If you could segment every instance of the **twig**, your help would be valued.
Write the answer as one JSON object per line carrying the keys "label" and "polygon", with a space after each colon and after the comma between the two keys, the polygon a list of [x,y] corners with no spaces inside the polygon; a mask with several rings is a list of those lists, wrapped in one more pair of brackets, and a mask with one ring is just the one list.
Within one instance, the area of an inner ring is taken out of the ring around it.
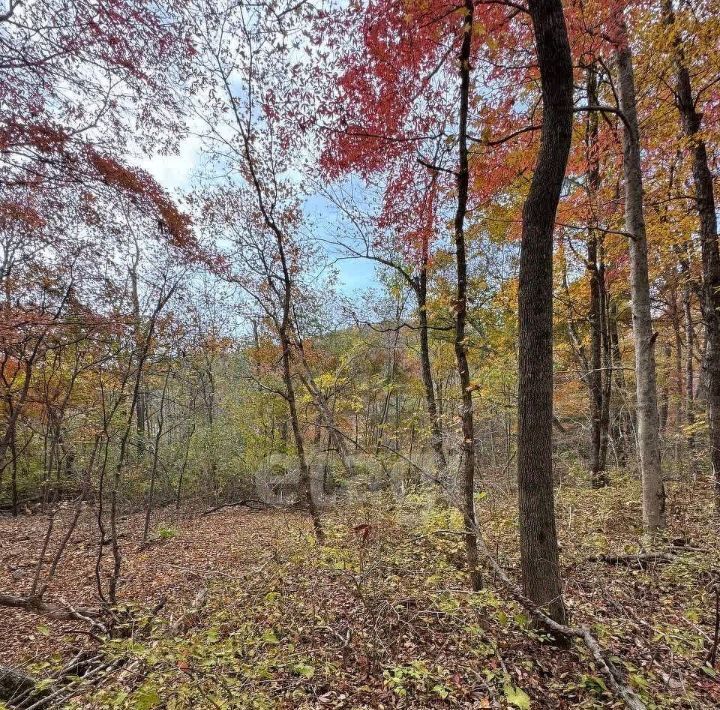
{"label": "twig", "polygon": [[707,657],[707,663],[714,668],[717,662],[717,654],[720,641],[720,584],[715,584],[714,588],[715,594],[715,620],[713,642],[709,653]]}

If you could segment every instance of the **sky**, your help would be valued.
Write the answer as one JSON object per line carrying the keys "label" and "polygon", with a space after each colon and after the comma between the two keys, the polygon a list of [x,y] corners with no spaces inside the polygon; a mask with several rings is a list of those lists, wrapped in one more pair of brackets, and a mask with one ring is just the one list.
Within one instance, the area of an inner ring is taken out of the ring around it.
{"label": "sky", "polygon": [[[202,157],[201,139],[197,136],[190,134],[181,141],[176,154],[170,155],[157,155],[141,160],[140,167],[148,171],[171,194],[175,196],[190,188],[193,177]],[[348,297],[356,296],[367,289],[378,285],[375,264],[367,259],[341,259],[339,250],[326,245],[325,250],[338,275],[338,289]],[[322,241],[329,242],[340,228],[339,217],[329,202],[314,194],[308,198],[305,204],[305,213],[313,224],[316,234]]]}

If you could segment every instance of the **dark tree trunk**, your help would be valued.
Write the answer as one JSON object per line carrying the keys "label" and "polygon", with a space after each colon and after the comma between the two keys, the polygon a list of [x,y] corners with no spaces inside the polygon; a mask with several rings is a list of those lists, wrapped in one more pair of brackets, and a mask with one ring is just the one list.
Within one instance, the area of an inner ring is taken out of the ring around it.
{"label": "dark tree trunk", "polygon": [[462,456],[461,469],[462,503],[465,531],[465,547],[471,585],[475,591],[483,587],[478,555],[474,498],[475,450],[472,393],[468,361],[465,330],[467,314],[467,270],[465,236],[465,219],[467,210],[469,183],[469,170],[467,130],[470,87],[470,66],[474,13],[474,0],[464,0],[465,12],[462,25],[463,37],[459,56],[460,72],[459,149],[459,169],[457,175],[457,205],[454,223],[457,280],[455,311],[455,341],[454,346],[461,391],[462,405],[461,413],[462,425]]}
{"label": "dark tree trunk", "polygon": [[[688,148],[692,162],[692,171],[695,194],[695,206],[699,219],[702,266],[702,313],[706,334],[706,349],[704,362],[707,372],[707,398],[711,462],[715,483],[715,505],[720,510],[720,250],[718,246],[718,233],[712,174],[709,168],[706,145],[700,134],[702,115],[697,111],[690,78],[683,51],[681,38],[678,33],[673,40],[676,75],[676,99],[684,133],[688,139]],[[663,0],[665,22],[672,29],[675,21],[671,0]]]}
{"label": "dark tree trunk", "polygon": [[533,25],[542,85],[543,121],[541,144],[529,193],[524,206],[520,262],[519,307],[518,464],[518,480],[521,564],[524,593],[558,623],[565,623],[566,612],[562,597],[554,506],[552,446],[553,412],[553,239],[554,223],[571,143],[573,106],[572,62],[561,0],[531,0],[529,7]]}
{"label": "dark tree trunk", "polygon": [[187,436],[185,450],[178,480],[176,495],[176,510],[179,510],[181,505],[183,481],[188,464],[192,438],[195,430],[195,423],[193,419]]}
{"label": "dark tree trunk", "polygon": [[438,479],[445,483],[447,463],[443,445],[443,434],[435,394],[429,348],[429,330],[427,311],[427,269],[428,263],[427,244],[426,240],[423,245],[423,254],[420,273],[417,282],[416,292],[418,307],[421,371],[425,394],[426,406],[430,420],[431,432],[431,444],[434,454]]}
{"label": "dark tree trunk", "polygon": [[18,462],[17,459],[17,450],[15,437],[15,433],[13,430],[13,435],[10,441],[10,449],[12,460],[11,466],[12,510],[13,517],[17,517],[18,513],[18,496],[17,473]]}
{"label": "dark tree trunk", "polygon": [[604,266],[599,256],[598,241],[596,233],[589,236],[587,253],[590,276],[590,306],[589,311],[591,346],[589,385],[591,405],[591,479],[593,487],[598,488],[609,485],[609,479],[606,468],[609,431],[609,400],[611,395],[612,373],[607,367],[607,344],[604,303],[605,299]]}
{"label": "dark tree trunk", "polygon": [[614,380],[614,374],[610,336],[609,313],[609,294],[606,283],[604,249],[601,241],[599,251],[599,261],[598,265],[599,275],[601,319],[602,363],[603,371],[602,404],[600,416],[600,434],[599,469],[605,472],[604,476],[606,483],[610,482],[606,471],[608,451],[610,440],[610,411]]}
{"label": "dark tree trunk", "polygon": [[[589,315],[591,348],[588,384],[590,395],[591,429],[591,480],[593,487],[598,488],[608,485],[609,481],[606,468],[609,416],[607,401],[610,393],[605,383],[611,382],[611,373],[603,367],[606,329],[605,324],[605,276],[600,239],[595,225],[590,225],[588,232],[587,255],[587,265],[590,275],[590,294]],[[588,165],[587,184],[591,202],[595,204],[600,184],[600,174],[597,141],[598,137],[598,113],[589,111],[586,129],[586,149]],[[587,68],[586,92],[588,105],[594,106],[599,104],[597,93],[597,77],[595,65]]]}
{"label": "dark tree trunk", "polygon": [[[668,423],[670,408],[670,379],[669,374],[665,377],[662,389],[662,395],[660,399],[659,422],[660,431],[665,434]],[[671,361],[672,353],[672,347],[667,343],[662,350],[667,363]]]}

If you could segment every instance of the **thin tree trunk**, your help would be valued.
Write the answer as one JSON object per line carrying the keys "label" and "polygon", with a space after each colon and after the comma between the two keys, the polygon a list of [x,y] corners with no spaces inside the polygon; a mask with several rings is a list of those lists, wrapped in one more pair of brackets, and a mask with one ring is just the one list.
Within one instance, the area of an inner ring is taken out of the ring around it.
{"label": "thin tree trunk", "polygon": [[191,425],[190,430],[187,436],[186,445],[178,481],[176,496],[176,510],[180,510],[182,495],[182,489],[184,476],[187,469],[192,437],[194,435],[195,427],[195,422],[193,421]]}
{"label": "thin tree trunk", "polygon": [[648,249],[644,217],[641,154],[632,54],[627,38],[624,20],[619,17],[620,38],[616,56],[619,83],[620,105],[625,121],[623,128],[623,160],[626,230],[630,236],[629,243],[631,274],[632,317],[635,348],[638,436],[643,495],[643,523],[645,531],[651,533],[665,527],[665,493],[662,475],[659,440],[659,419],[654,345],[656,336],[653,332],[648,267]]}
{"label": "thin tree trunk", "polygon": [[[676,433],[679,435],[684,419],[684,393],[683,370],[683,347],[681,317],[679,305],[680,298],[677,288],[673,288],[671,316],[674,339],[674,380],[676,400],[674,410],[674,421]],[[680,450],[678,438],[676,435],[674,448],[676,465],[681,466],[680,457]]]}
{"label": "thin tree trunk", "polygon": [[465,237],[465,219],[467,211],[469,184],[469,171],[467,131],[470,88],[470,66],[474,13],[474,0],[464,0],[465,13],[462,22],[463,37],[459,56],[460,72],[459,147],[459,169],[457,175],[457,205],[454,222],[457,278],[455,312],[455,341],[454,346],[461,391],[462,449],[461,471],[462,505],[465,532],[465,548],[471,585],[474,590],[478,590],[483,586],[479,562],[475,528],[476,524],[474,497],[475,449],[472,392],[467,354],[467,347],[465,331],[467,312],[467,271]]}
{"label": "thin tree trunk", "polygon": [[609,309],[608,305],[609,297],[605,276],[605,262],[603,245],[601,241],[599,248],[599,262],[598,266],[599,274],[601,320],[603,381],[602,405],[600,416],[600,430],[601,428],[599,459],[599,470],[605,471],[605,480],[609,484],[609,476],[606,471],[607,459],[610,437],[610,410],[613,388],[614,376],[609,329]]}
{"label": "thin tree trunk", "polygon": [[[144,389],[142,373],[139,373],[140,385],[135,408],[136,418],[137,446],[137,457],[139,461],[144,458],[146,443],[146,394]],[[139,258],[139,252],[136,252],[136,258],[129,270],[131,285],[131,296],[133,308],[135,344],[137,351],[142,347],[142,335],[141,331],[142,327],[139,298],[137,269]]]}
{"label": "thin tree trunk", "polygon": [[[667,374],[664,379],[662,390],[662,395],[660,399],[659,420],[659,424],[660,432],[665,435],[668,422],[670,406],[670,391],[669,374]],[[663,350],[664,359],[668,362],[671,362],[672,353],[672,349],[669,344],[665,344]]]}
{"label": "thin tree trunk", "polygon": [[287,402],[300,470],[300,479],[299,483],[300,493],[307,505],[317,540],[322,543],[324,539],[324,534],[319,514],[313,496],[309,469],[305,453],[303,437],[298,418],[295,393],[291,367],[291,344],[286,327],[282,327],[280,332],[282,351],[283,380],[285,385]]}
{"label": "thin tree trunk", "polygon": [[523,213],[519,286],[518,476],[521,568],[524,594],[558,623],[565,623],[566,611],[562,597],[554,506],[552,444],[553,414],[553,235],[555,218],[571,143],[573,110],[572,62],[561,0],[531,0],[529,7],[533,25],[541,78],[543,103],[543,124],[539,154]]}
{"label": "thin tree trunk", "polygon": [[590,307],[589,311],[591,346],[589,385],[591,408],[591,479],[593,487],[598,488],[608,485],[609,481],[605,467],[605,457],[602,452],[608,447],[602,443],[607,439],[607,423],[604,419],[605,395],[605,380],[611,377],[603,368],[603,319],[601,287],[601,270],[598,264],[598,251],[597,234],[589,235],[587,248],[588,264],[590,268]]}
{"label": "thin tree trunk", "polygon": [[695,454],[695,438],[694,434],[695,416],[695,381],[694,368],[695,334],[692,319],[692,291],[689,283],[686,283],[683,290],[683,315],[686,344],[685,379],[685,419],[687,427],[687,434],[686,441],[691,474],[694,478],[697,473],[697,468]]}
{"label": "thin tree trunk", "polygon": [[[269,290],[277,292],[281,299],[281,307],[280,320],[276,319],[276,326],[282,349],[283,380],[286,388],[286,396],[300,468],[300,491],[306,502],[311,517],[316,538],[319,543],[323,542],[325,537],[319,512],[314,502],[310,474],[304,449],[303,437],[298,418],[291,362],[292,338],[292,302],[293,286],[286,251],[286,239],[285,235],[266,205],[262,184],[256,170],[251,148],[251,137],[245,130],[245,125],[236,113],[237,124],[243,141],[244,152],[250,176],[256,195],[258,206],[266,226],[273,234],[275,238],[282,275],[282,291],[278,292],[269,273],[267,274]],[[230,100],[234,101],[229,85],[226,80],[226,86]]]}
{"label": "thin tree trunk", "polygon": [[[605,468],[606,462],[608,418],[604,416],[606,409],[605,405],[606,393],[605,382],[611,379],[611,374],[603,368],[604,326],[604,267],[599,257],[600,251],[598,234],[594,224],[589,227],[587,250],[587,266],[590,273],[590,300],[589,315],[591,344],[590,367],[588,385],[590,394],[591,428],[591,481],[594,488],[598,488],[608,485],[609,481]],[[598,113],[589,111],[586,128],[586,149],[588,164],[587,182],[590,199],[594,206],[600,185],[600,175],[597,142],[598,136]],[[586,92],[588,105],[598,105],[596,66],[589,66],[587,70]]]}
{"label": "thin tree trunk", "polygon": [[611,432],[619,465],[623,465],[627,462],[628,452],[632,438],[632,416],[627,403],[627,390],[623,366],[622,351],[620,346],[617,305],[608,293],[608,335],[613,376],[615,387],[615,411],[612,417],[613,424]]}
{"label": "thin tree trunk", "polygon": [[[720,250],[718,246],[718,231],[712,174],[709,168],[706,144],[700,135],[702,116],[696,109],[689,72],[686,65],[680,35],[676,34],[673,41],[676,76],[676,100],[692,163],[692,171],[695,194],[695,206],[699,219],[702,267],[702,313],[707,339],[705,358],[707,373],[707,398],[711,462],[715,484],[715,506],[720,511]],[[675,19],[671,0],[663,0],[664,19],[668,27],[673,28]]]}
{"label": "thin tree trunk", "polygon": [[443,435],[435,395],[430,356],[427,308],[427,277],[428,255],[427,239],[423,243],[423,251],[421,267],[416,290],[418,306],[421,371],[425,394],[426,406],[430,420],[431,434],[431,444],[434,454],[438,480],[445,482],[447,463],[443,443]]}
{"label": "thin tree trunk", "polygon": [[143,542],[146,542],[148,538],[154,499],[161,438],[163,433],[164,425],[164,413],[165,403],[170,374],[170,369],[169,367],[164,380],[159,409],[157,425],[157,430],[155,436],[150,479],[150,486],[147,499],[144,524],[143,537]]}
{"label": "thin tree trunk", "polygon": [[12,511],[13,517],[17,517],[18,513],[18,497],[17,474],[17,450],[16,443],[15,432],[14,430],[10,443],[10,449],[12,460],[11,476],[12,496]]}

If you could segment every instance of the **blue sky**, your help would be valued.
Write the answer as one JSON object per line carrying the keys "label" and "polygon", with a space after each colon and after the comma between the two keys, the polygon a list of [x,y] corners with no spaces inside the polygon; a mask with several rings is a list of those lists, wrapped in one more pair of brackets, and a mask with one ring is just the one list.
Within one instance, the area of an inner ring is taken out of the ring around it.
{"label": "blue sky", "polygon": [[[318,195],[313,195],[305,202],[305,212],[313,226],[314,235],[326,243],[324,247],[329,259],[338,273],[338,286],[341,292],[348,296],[377,285],[376,266],[372,261],[360,258],[350,259],[339,259],[341,252],[330,244],[343,227],[342,222],[336,210],[330,202]],[[140,165],[152,174],[159,183],[172,194],[177,196],[190,187],[193,175],[201,159],[201,139],[191,133],[180,144],[176,154],[165,156],[158,155],[142,160]]]}

